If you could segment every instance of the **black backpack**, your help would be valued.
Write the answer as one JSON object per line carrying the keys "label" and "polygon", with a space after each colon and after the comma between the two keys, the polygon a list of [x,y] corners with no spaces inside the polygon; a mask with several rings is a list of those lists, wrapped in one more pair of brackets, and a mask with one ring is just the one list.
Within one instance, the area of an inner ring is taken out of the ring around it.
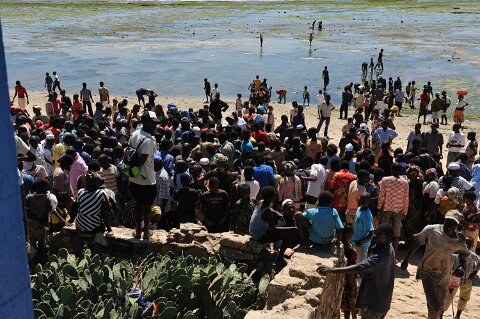
{"label": "black backpack", "polygon": [[135,177],[138,176],[140,169],[138,163],[138,150],[143,143],[145,139],[142,139],[135,149],[129,146],[125,148],[124,155],[124,172],[127,176],[131,177]]}

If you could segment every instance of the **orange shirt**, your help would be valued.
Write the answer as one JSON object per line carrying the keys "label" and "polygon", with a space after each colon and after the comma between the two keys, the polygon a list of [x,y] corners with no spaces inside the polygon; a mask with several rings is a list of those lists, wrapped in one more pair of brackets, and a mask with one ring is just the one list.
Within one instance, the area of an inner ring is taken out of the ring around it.
{"label": "orange shirt", "polygon": [[332,204],[332,207],[340,211],[345,211],[347,208],[347,203],[349,188],[350,183],[356,179],[356,176],[345,169],[343,169],[338,172],[336,172],[331,181],[329,186],[332,191],[334,196]]}

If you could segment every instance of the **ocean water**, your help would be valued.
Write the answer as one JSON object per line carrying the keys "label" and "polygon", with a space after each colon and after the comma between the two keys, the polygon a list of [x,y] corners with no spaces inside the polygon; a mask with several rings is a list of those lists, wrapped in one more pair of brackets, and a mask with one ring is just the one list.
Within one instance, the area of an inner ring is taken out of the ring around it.
{"label": "ocean water", "polygon": [[[301,100],[304,85],[308,86],[313,103],[317,90],[323,87],[321,72],[326,65],[330,71],[330,84],[327,91],[332,94],[334,103],[339,103],[342,88],[347,83],[360,81],[361,63],[377,56],[379,49],[384,48],[385,77],[400,75],[404,83],[415,80],[418,87],[431,80],[435,91],[445,89],[452,94],[459,88],[469,88],[468,100],[473,106],[480,102],[478,84],[480,80],[479,46],[478,33],[479,21],[477,12],[454,14],[452,8],[423,6],[411,2],[382,6],[353,4],[346,1],[331,2],[313,1],[271,1],[267,0],[219,2],[213,1],[190,1],[184,6],[182,0],[158,1],[107,0],[103,1],[16,1],[2,0],[0,7],[10,86],[19,78],[31,90],[43,90],[44,72],[58,71],[66,91],[77,91],[85,80],[92,87],[96,87],[99,81],[104,81],[114,95],[133,95],[136,89],[146,86],[155,90],[162,96],[203,96],[203,78],[219,83],[222,94],[231,97],[241,92],[246,97],[248,85],[257,73],[261,78],[267,78],[274,91],[281,87],[287,88],[287,101]],[[323,21],[324,31],[313,30],[314,39],[310,47],[308,41],[312,20]],[[265,45],[260,49],[258,36],[262,32]]]}

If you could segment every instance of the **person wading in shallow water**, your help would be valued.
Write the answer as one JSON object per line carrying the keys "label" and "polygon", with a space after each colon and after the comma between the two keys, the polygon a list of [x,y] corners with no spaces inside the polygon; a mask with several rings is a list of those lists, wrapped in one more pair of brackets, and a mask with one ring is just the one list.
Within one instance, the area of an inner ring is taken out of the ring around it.
{"label": "person wading in shallow water", "polygon": [[264,42],[263,36],[264,35],[260,34],[260,46],[263,47],[263,40]]}

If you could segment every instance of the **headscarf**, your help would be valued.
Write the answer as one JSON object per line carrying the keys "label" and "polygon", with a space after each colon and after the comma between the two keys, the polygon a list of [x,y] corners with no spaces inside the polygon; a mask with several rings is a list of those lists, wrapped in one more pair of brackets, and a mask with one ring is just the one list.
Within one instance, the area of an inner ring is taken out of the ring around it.
{"label": "headscarf", "polygon": [[296,167],[295,163],[292,161],[287,161],[283,163],[283,170],[285,174],[290,176],[294,174]]}

